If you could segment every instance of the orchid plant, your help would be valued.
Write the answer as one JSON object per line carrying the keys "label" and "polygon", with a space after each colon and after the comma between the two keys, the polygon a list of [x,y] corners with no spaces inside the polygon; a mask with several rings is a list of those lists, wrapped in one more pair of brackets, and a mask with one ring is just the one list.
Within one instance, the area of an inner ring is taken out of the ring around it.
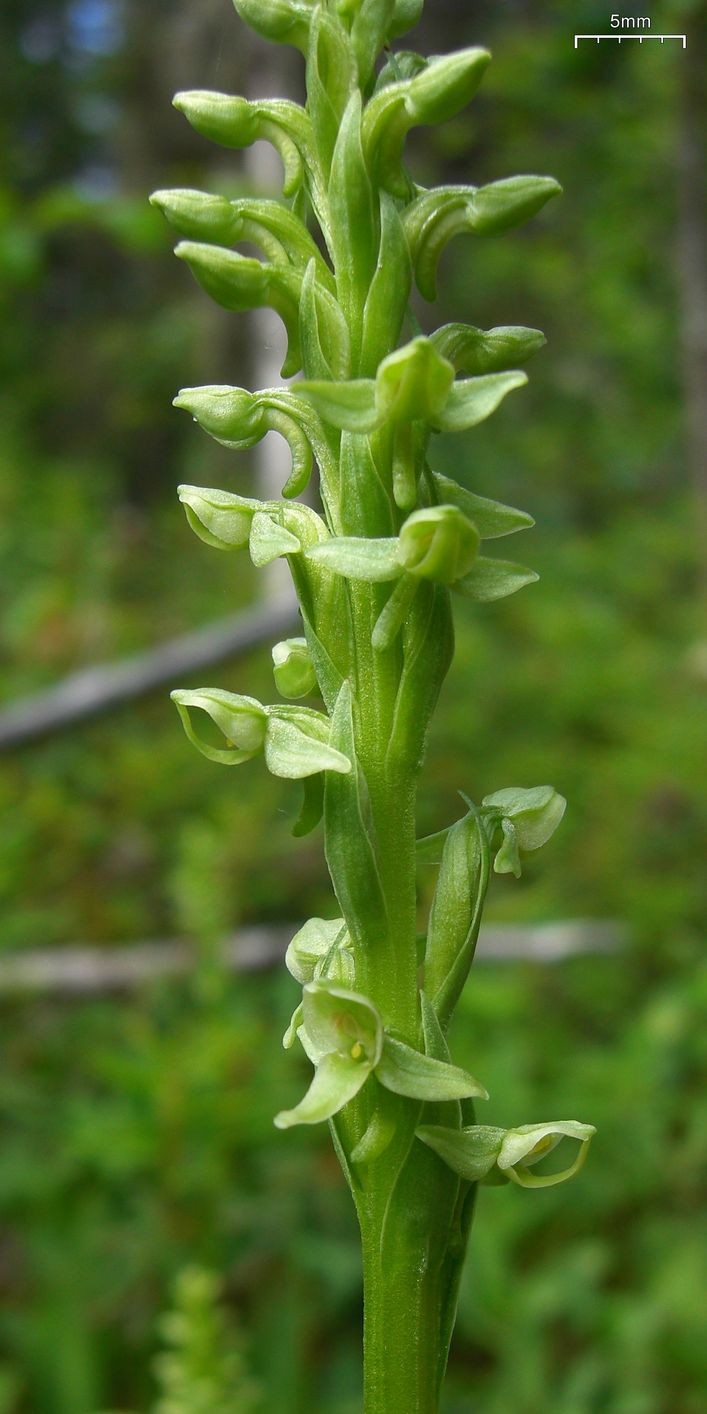
{"label": "orchid plant", "polygon": [[[463,816],[433,837],[416,840],[416,798],[429,723],[453,656],[452,593],[479,606],[516,592],[538,578],[532,570],[486,552],[486,543],[531,527],[530,515],[477,494],[434,470],[434,435],[472,429],[528,380],[519,368],[545,341],[536,329],[452,324],[423,335],[410,306],[413,286],[431,302],[441,254],[457,234],[492,237],[533,216],[560,190],[551,177],[519,176],[482,186],[419,187],[404,165],[408,130],[452,118],[472,99],[491,57],[482,47],[430,59],[389,46],[418,21],[424,0],[234,0],[239,16],[266,40],[295,45],[305,60],[306,104],[195,91],[178,94],[174,103],[200,134],[234,150],[266,138],[283,159],[283,199],[237,199],[191,190],[160,191],[152,197],[182,238],[176,251],[208,294],[229,311],[274,306],[287,330],[286,385],[254,393],[233,385],[183,389],[176,400],[213,438],[235,450],[247,449],[273,429],[289,442],[293,466],[280,500],[263,501],[222,490],[183,485],[178,491],[191,527],[207,545],[228,553],[247,549],[256,567],[285,558],[298,596],[303,634],[273,647],[274,683],[287,702],[271,705],[212,687],[172,693],[189,739],[212,761],[235,766],[261,754],[275,776],[303,781],[303,805],[293,833],[304,836],[323,819],[325,852],[335,897],[331,919],[311,918],[292,941],[285,961],[302,992],[284,1043],[301,1045],[315,1072],[305,1096],[274,1119],[279,1128],[327,1122],[361,1224],[364,1281],[364,1381],[366,1414],[435,1414],[454,1324],[459,1280],[478,1184],[540,1186],[567,1179],[582,1165],[594,1129],[577,1121],[525,1124],[510,1130],[475,1123],[474,1101],[489,1098],[483,1084],[451,1061],[447,1031],[472,963],[491,872],[520,874],[523,854],[543,846],[560,823],[566,803],[552,787],[500,789],[476,804],[463,795]],[[436,890],[424,934],[418,932],[417,866],[422,859],[440,864]],[[576,1158],[565,1170],[539,1173],[534,1167],[562,1141],[575,1145]],[[319,493],[303,500],[316,464]],[[243,241],[263,252],[259,259],[236,249]],[[204,713],[223,740],[204,733]]]}

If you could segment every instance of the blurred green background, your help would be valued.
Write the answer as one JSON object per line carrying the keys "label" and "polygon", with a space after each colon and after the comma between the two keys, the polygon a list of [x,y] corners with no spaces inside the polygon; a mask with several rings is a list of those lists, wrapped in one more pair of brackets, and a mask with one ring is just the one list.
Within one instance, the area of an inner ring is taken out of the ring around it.
{"label": "blurred green background", "polygon": [[[457,241],[444,261],[439,310],[420,310],[426,330],[447,319],[537,325],[549,334],[526,389],[462,444],[439,445],[437,463],[480,491],[529,509],[539,522],[518,555],[542,572],[541,584],[503,605],[457,610],[458,655],[432,736],[421,802],[421,833],[442,827],[459,808],[454,794],[551,781],[571,802],[562,831],[516,881],[495,882],[488,916],[495,921],[614,920],[627,934],[614,954],[478,967],[457,1022],[456,1054],[489,1084],[489,1122],[504,1124],[575,1116],[599,1126],[589,1164],[577,1183],[544,1192],[484,1191],[464,1281],[444,1414],[702,1414],[707,1374],[699,1202],[707,1152],[704,1086],[707,985],[700,946],[700,700],[707,675],[707,647],[698,614],[705,490],[695,360],[707,337],[698,283],[705,216],[698,157],[704,134],[704,3],[674,0],[651,11],[653,30],[687,30],[689,49],[654,43],[572,47],[573,32],[607,28],[608,9],[553,0],[433,0],[412,44],[427,52],[486,42],[496,59],[469,114],[410,144],[418,181],[485,181],[529,170],[557,175],[566,195],[524,230],[494,241]],[[164,692],[94,723],[4,756],[0,772],[1,950],[15,954],[82,942],[113,950],[143,939],[186,936],[196,961],[190,977],[79,1002],[51,992],[0,994],[0,1414],[246,1414],[352,1414],[359,1409],[360,1284],[354,1218],[325,1133],[277,1134],[271,1115],[297,1096],[307,1065],[279,1048],[297,988],[281,969],[236,979],[219,965],[217,939],[242,924],[297,920],[332,907],[319,838],[291,841],[295,799],[254,764],[234,776],[195,755]],[[251,381],[253,327],[210,306],[170,254],[170,237],[145,197],[156,186],[199,185],[236,194],[247,181],[241,159],[202,144],[169,105],[177,87],[299,93],[297,56],[256,42],[220,0],[3,0],[0,54],[0,523],[2,698],[6,705],[82,666],[114,660],[246,606],[259,591],[245,562],[210,552],[190,535],[174,494],[178,481],[250,488],[253,461],[220,450],[169,405],[180,384]],[[211,674],[219,685],[271,697],[267,649]]]}

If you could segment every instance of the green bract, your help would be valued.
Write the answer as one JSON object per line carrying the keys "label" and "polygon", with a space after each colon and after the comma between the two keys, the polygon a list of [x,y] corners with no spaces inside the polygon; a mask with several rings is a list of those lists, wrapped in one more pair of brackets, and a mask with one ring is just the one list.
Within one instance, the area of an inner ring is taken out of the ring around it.
{"label": "green bract", "polygon": [[[328,919],[312,918],[300,928],[287,949],[286,966],[302,990],[283,1043],[300,1041],[315,1073],[301,1102],[275,1118],[279,1128],[327,1121],[358,1211],[363,1247],[365,1307],[365,1414],[435,1414],[455,1316],[456,1298],[477,1182],[543,1187],[578,1171],[594,1130],[573,1121],[508,1130],[474,1123],[473,1100],[488,1097],[481,1083],[452,1062],[446,1033],[472,964],[492,871],[520,873],[521,856],[546,842],[560,823],[566,802],[552,787],[496,791],[418,846],[415,837],[417,792],[430,722],[453,655],[452,597],[463,615],[535,582],[536,571],[487,553],[486,543],[532,527],[533,517],[435,469],[434,437],[471,431],[528,381],[522,367],[545,340],[535,328],[451,323],[423,334],[411,308],[414,288],[433,300],[441,255],[456,234],[489,238],[535,215],[560,189],[549,176],[506,177],[485,185],[420,187],[405,162],[409,130],[455,117],[474,96],[491,57],[482,47],[431,58],[389,46],[419,20],[424,0],[234,0],[238,15],[264,39],[293,46],[301,54],[306,102],[190,90],[174,101],[198,134],[234,151],[267,140],[283,161],[282,198],[171,189],[152,197],[181,239],[176,252],[215,302],[238,315],[267,305],[278,311],[288,336],[284,376],[302,375],[288,386],[253,391],[226,383],[181,390],[174,402],[233,453],[247,451],[273,430],[287,440],[293,467],[278,500],[198,486],[178,488],[189,524],[206,545],[222,551],[247,550],[257,569],[281,557],[292,577],[301,616],[301,635],[273,645],[275,686],[291,702],[272,705],[216,688],[181,690],[172,694],[189,739],[208,760],[234,766],[259,756],[275,776],[303,781],[303,803],[292,832],[305,836],[323,820],[324,851],[334,894]],[[416,862],[439,867],[429,919],[420,937]],[[579,1145],[573,1166],[548,1177],[534,1167],[562,1139]],[[319,509],[299,499],[316,472]],[[298,704],[312,694],[323,710]]]}

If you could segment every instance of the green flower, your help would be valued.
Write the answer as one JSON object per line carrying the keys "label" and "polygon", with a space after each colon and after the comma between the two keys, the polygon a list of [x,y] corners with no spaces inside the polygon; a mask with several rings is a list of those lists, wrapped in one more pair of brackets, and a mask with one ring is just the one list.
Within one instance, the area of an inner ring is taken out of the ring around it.
{"label": "green flower", "polygon": [[[304,1099],[293,1109],[279,1113],[274,1120],[277,1127],[286,1128],[299,1124],[314,1124],[331,1118],[355,1097],[373,1073],[386,1089],[410,1098],[437,1102],[476,1097],[487,1098],[487,1092],[474,1077],[457,1067],[419,1052],[385,1032],[379,1012],[367,997],[325,980],[314,980],[304,985],[301,1011],[296,1012],[292,1022],[305,1051],[315,1067],[314,1077]],[[284,1038],[287,1045],[291,1038],[292,1026]]]}
{"label": "green flower", "polygon": [[[352,764],[346,756],[328,744],[331,725],[326,715],[310,709],[284,705],[264,706],[254,699],[215,688],[201,688],[193,690],[176,690],[171,695],[180,715],[187,737],[208,760],[229,765],[241,764],[263,751],[266,764],[272,774],[287,779],[303,779],[323,771],[348,774]],[[196,709],[205,713],[222,733],[227,746],[217,748],[200,736],[193,725],[191,713]]]}
{"label": "green flower", "polygon": [[[472,1126],[457,1130],[435,1125],[417,1127],[417,1137],[437,1153],[452,1170],[469,1182],[499,1183],[509,1179],[524,1188],[550,1187],[570,1179],[581,1169],[587,1157],[589,1145],[596,1131],[594,1126],[576,1121],[558,1121],[550,1123],[526,1125],[506,1130],[489,1126]],[[578,1148],[573,1164],[553,1174],[533,1175],[529,1170],[558,1146],[566,1138],[577,1141]]]}
{"label": "green flower", "polygon": [[550,786],[543,786],[530,789],[514,788],[503,789],[485,797],[482,802],[484,813],[492,826],[501,826],[502,842],[495,857],[494,868],[497,873],[513,873],[519,878],[521,871],[520,853],[537,850],[550,839],[562,821],[566,807],[566,799]]}

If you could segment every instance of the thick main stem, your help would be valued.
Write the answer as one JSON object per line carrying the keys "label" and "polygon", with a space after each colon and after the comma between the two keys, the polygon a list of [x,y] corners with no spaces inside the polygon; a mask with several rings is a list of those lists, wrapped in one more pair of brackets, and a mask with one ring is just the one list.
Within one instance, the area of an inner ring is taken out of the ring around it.
{"label": "thick main stem", "polygon": [[[430,1268],[424,1233],[400,1246],[397,1262],[389,1263],[381,1252],[378,1231],[363,1224],[362,1232],[364,1291],[364,1414],[437,1414],[439,1395],[441,1297],[438,1268]],[[390,1213],[388,1221],[403,1221],[403,1215]]]}

